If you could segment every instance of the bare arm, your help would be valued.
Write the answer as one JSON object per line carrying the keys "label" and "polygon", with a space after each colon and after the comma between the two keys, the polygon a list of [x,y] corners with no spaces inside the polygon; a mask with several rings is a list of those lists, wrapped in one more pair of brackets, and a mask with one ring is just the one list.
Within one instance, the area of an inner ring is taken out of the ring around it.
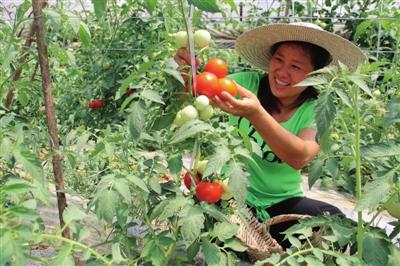
{"label": "bare arm", "polygon": [[255,95],[246,89],[238,85],[238,92],[242,97],[241,101],[236,99],[227,93],[222,94],[226,97],[223,100],[217,97],[213,98],[214,104],[226,112],[231,113],[236,109],[235,115],[245,117],[254,127],[265,142],[278,157],[286,163],[295,169],[300,169],[307,165],[317,154],[319,151],[319,146],[315,139],[317,131],[314,129],[303,129],[297,136],[282,127],[271,115],[266,112]]}

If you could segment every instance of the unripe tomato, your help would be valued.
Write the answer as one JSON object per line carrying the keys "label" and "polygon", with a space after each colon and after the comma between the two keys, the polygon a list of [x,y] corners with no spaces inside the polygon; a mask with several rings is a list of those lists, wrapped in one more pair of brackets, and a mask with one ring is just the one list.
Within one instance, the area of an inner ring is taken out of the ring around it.
{"label": "unripe tomato", "polygon": [[178,46],[182,48],[187,48],[189,46],[189,42],[188,35],[186,31],[179,31],[175,36],[175,41]]}
{"label": "unripe tomato", "polygon": [[216,78],[222,78],[226,76],[228,72],[228,67],[225,61],[219,58],[213,58],[207,62],[204,68],[204,72],[208,72],[212,73],[218,77]]}
{"label": "unripe tomato", "polygon": [[188,106],[181,110],[181,116],[183,120],[184,121],[186,122],[199,117],[199,113],[197,109],[193,106]]}
{"label": "unripe tomato", "polygon": [[209,103],[209,99],[208,97],[204,95],[201,95],[197,97],[194,103],[194,107],[195,106],[197,110],[201,111],[205,109],[209,104],[210,102]]}
{"label": "unripe tomato", "polygon": [[237,87],[236,83],[232,80],[226,77],[222,77],[224,78],[220,78],[219,81],[218,96],[223,99],[221,93],[222,92],[224,91],[227,92],[234,97],[236,96],[237,92]]}
{"label": "unripe tomato", "polygon": [[210,105],[208,105],[205,109],[199,112],[199,118],[203,120],[206,120],[212,117],[213,115],[213,107]]}
{"label": "unripe tomato", "polygon": [[332,132],[331,137],[333,140],[338,140],[339,139],[339,135],[337,133],[333,133]]}
{"label": "unripe tomato", "polygon": [[204,95],[208,97],[209,99],[214,97],[218,92],[219,85],[218,78],[213,74],[208,72],[204,72],[197,75],[196,76],[196,92],[200,95]]}
{"label": "unripe tomato", "polygon": [[94,101],[90,101],[88,105],[90,109],[92,109],[96,107],[96,106]]}
{"label": "unripe tomato", "polygon": [[206,167],[206,165],[208,161],[209,160],[203,160],[199,163],[198,167],[198,171],[201,172],[199,173],[203,175]]}
{"label": "unripe tomato", "polygon": [[217,182],[201,182],[197,185],[196,190],[196,197],[201,201],[205,201],[209,203],[210,204],[217,202],[221,198],[223,191],[223,187]]}
{"label": "unripe tomato", "polygon": [[387,203],[386,208],[388,212],[391,216],[395,218],[400,219],[400,195],[397,193],[398,194],[394,197]]}
{"label": "unripe tomato", "polygon": [[221,195],[221,199],[224,200],[228,200],[232,198],[233,196],[233,192],[228,186],[229,178],[224,179],[221,183],[221,184],[223,188],[223,194]]}
{"label": "unripe tomato", "polygon": [[174,121],[175,124],[180,127],[184,125],[185,123],[186,122],[182,119],[181,112],[183,111],[179,111],[176,116],[175,120]]}
{"label": "unripe tomato", "polygon": [[193,39],[195,44],[199,47],[202,48],[206,47],[210,43],[211,39],[211,37],[210,33],[206,30],[197,30],[193,35]]}
{"label": "unripe tomato", "polygon": [[96,100],[95,103],[95,107],[98,108],[102,108],[104,104],[103,105],[103,101],[99,99],[100,100]]}
{"label": "unripe tomato", "polygon": [[104,70],[105,70],[109,69],[111,65],[110,62],[106,61],[104,62],[103,62],[102,66]]}
{"label": "unripe tomato", "polygon": [[[186,172],[186,173],[184,177],[184,183],[186,187],[186,188],[190,190],[192,183],[190,172]],[[201,181],[201,176],[198,170],[196,173],[195,179],[194,177],[194,181],[196,185],[197,186]]]}
{"label": "unripe tomato", "polygon": [[372,93],[374,97],[380,97],[381,95],[381,94],[380,90],[377,89],[372,92]]}

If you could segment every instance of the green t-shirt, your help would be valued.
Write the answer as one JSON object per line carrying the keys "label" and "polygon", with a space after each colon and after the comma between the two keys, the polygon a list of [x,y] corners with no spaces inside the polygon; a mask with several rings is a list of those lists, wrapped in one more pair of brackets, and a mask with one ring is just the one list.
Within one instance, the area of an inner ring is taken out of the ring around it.
{"label": "green t-shirt", "polygon": [[[253,154],[253,158],[261,169],[261,170],[252,162],[250,161],[248,170],[250,174],[250,186],[248,190],[247,204],[255,208],[258,218],[264,221],[269,218],[269,214],[264,210],[267,208],[286,199],[298,196],[304,196],[303,190],[301,185],[302,179],[300,170],[296,170],[279,159],[266,144],[246,118],[230,115],[229,124],[236,126],[245,132],[261,146],[263,157]],[[280,125],[295,135],[298,135],[301,130],[308,127],[316,128],[312,126],[315,116],[313,112],[315,105],[315,100],[309,100],[302,104],[288,121],[280,123]],[[231,74],[229,78],[235,80],[238,84],[251,91],[257,96],[259,85],[262,75],[258,73],[248,72]]]}

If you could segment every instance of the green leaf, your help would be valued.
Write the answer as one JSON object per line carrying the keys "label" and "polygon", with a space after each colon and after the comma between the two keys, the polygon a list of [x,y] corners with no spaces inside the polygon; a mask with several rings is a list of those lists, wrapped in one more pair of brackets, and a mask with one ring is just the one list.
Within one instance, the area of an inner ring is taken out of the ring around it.
{"label": "green leaf", "polygon": [[143,180],[135,176],[131,175],[127,175],[126,178],[141,189],[145,192],[149,193],[150,192],[147,186]]}
{"label": "green leaf", "polygon": [[80,23],[80,17],[73,13],[69,11],[65,11],[64,14],[67,15],[68,19],[69,22],[75,34],[78,34],[81,24]]}
{"label": "green leaf", "polygon": [[239,252],[243,252],[247,250],[249,248],[241,243],[238,239],[234,238],[230,239],[229,239],[224,242],[224,248],[229,248],[235,251]]}
{"label": "green leaf", "polygon": [[228,221],[227,217],[220,211],[218,209],[215,204],[208,204],[207,202],[203,201],[200,204],[202,211],[213,217],[217,220],[220,221]]}
{"label": "green leaf", "polygon": [[196,119],[185,123],[182,127],[180,127],[178,131],[175,132],[170,141],[168,144],[173,144],[179,142],[188,138],[192,137],[201,132],[204,132],[208,130],[212,130],[213,128],[211,125],[202,121]]}
{"label": "green leaf", "polygon": [[182,155],[180,154],[174,154],[170,156],[169,155],[167,162],[168,160],[168,166],[170,173],[174,178],[175,182],[178,183],[180,176],[183,164],[182,161]]}
{"label": "green leaf", "polygon": [[98,206],[102,215],[104,219],[107,223],[111,224],[114,217],[115,211],[117,209],[119,197],[117,191],[110,189],[106,189],[101,192],[101,196],[99,198],[99,202]]}
{"label": "green leaf", "polygon": [[297,237],[289,236],[287,237],[289,241],[292,245],[298,249],[300,249],[301,246],[301,242],[300,241]]}
{"label": "green leaf", "polygon": [[193,5],[197,7],[199,9],[204,11],[213,13],[220,12],[222,12],[221,11],[216,3],[216,0],[188,0],[188,3]]}
{"label": "green leaf", "polygon": [[236,6],[234,1],[232,0],[223,0],[223,2],[229,4],[229,5],[233,11],[237,13],[238,14],[239,14],[237,8],[237,6]]}
{"label": "green leaf", "polygon": [[154,65],[154,61],[150,61],[146,62],[140,65],[139,69],[137,70],[137,74],[142,73],[140,72],[144,72],[150,68]]}
{"label": "green leaf", "polygon": [[67,50],[62,50],[66,53],[68,60],[68,61],[72,67],[76,69],[77,67],[75,57],[73,53],[71,51]]}
{"label": "green leaf", "polygon": [[14,184],[7,185],[3,186],[0,186],[0,191],[3,191],[7,193],[22,194],[33,190],[35,187],[27,183],[16,183]]}
{"label": "green leaf", "polygon": [[356,84],[361,89],[371,97],[373,97],[372,93],[368,85],[363,78],[363,76],[356,74],[352,74],[348,76],[350,80]]}
{"label": "green leaf", "polygon": [[388,124],[387,126],[397,122],[400,122],[400,98],[394,98],[396,99],[392,99],[387,105],[385,109],[387,110],[384,117],[385,122]]}
{"label": "green leaf", "polygon": [[348,91],[343,87],[339,87],[337,88],[335,87],[336,90],[335,91],[343,102],[345,104],[353,110],[354,104],[352,100],[349,96]]}
{"label": "green leaf", "polygon": [[316,258],[317,258],[321,261],[325,260],[324,259],[324,256],[322,251],[320,250],[322,249],[317,248],[316,247],[313,251],[314,254]]}
{"label": "green leaf", "polygon": [[151,189],[158,194],[162,193],[161,192],[161,187],[159,182],[156,176],[152,176],[149,180],[148,184]]}
{"label": "green leaf", "polygon": [[145,244],[145,245],[141,253],[140,252],[140,257],[144,258],[152,254],[150,253],[155,249],[153,248],[157,245],[155,245],[155,241],[153,239],[149,241]]}
{"label": "green leaf", "polygon": [[400,260],[400,248],[396,246],[393,244],[389,244],[388,249],[389,247],[390,253],[388,256],[388,264],[386,265],[396,265]]}
{"label": "green leaf", "polygon": [[90,133],[86,132],[82,134],[77,140],[77,142],[75,146],[75,152],[78,152],[82,150],[82,149],[86,144],[88,140],[91,135]]}
{"label": "green leaf", "polygon": [[192,206],[190,206],[189,209],[194,211],[188,211],[194,215],[190,216],[184,217],[179,220],[179,225],[181,225],[181,234],[187,248],[193,245],[200,235],[201,231],[204,227],[204,223],[205,219],[204,214],[200,212]]}
{"label": "green leaf", "polygon": [[167,265],[165,261],[166,259],[166,255],[163,249],[158,245],[156,245],[152,251],[151,254],[151,259],[154,264],[152,265]]}
{"label": "green leaf", "polygon": [[128,204],[127,203],[123,203],[118,205],[116,212],[117,221],[121,228],[124,228],[127,223],[127,219],[129,214],[129,210],[130,208]]}
{"label": "green leaf", "polygon": [[101,18],[105,12],[107,7],[107,0],[91,0],[94,6],[94,8],[95,14],[97,18]]}
{"label": "green leaf", "polygon": [[190,202],[190,200],[184,197],[178,197],[174,199],[169,199],[168,201],[169,205],[165,206],[163,211],[159,218],[160,221],[163,221],[168,218],[174,216],[185,206]]}
{"label": "green leaf", "polygon": [[13,60],[15,60],[16,57],[19,53],[19,51],[15,50],[10,50],[9,52],[8,50],[4,60],[3,61],[1,66],[1,70],[2,68],[3,70],[9,67]]}
{"label": "green leaf", "polygon": [[[16,240],[22,242],[24,240],[22,239],[16,239],[14,235],[7,229],[2,229],[0,232],[0,238],[2,239],[0,242],[0,251],[1,249],[0,256],[0,263],[2,266],[7,264],[7,263],[11,257],[15,254],[13,242],[16,241]],[[22,247],[22,243],[21,243],[21,247]]]}
{"label": "green leaf", "polygon": [[79,36],[83,46],[88,46],[90,43],[91,33],[90,35],[90,30],[87,25],[83,22],[81,20],[80,25],[80,27],[78,33]]}
{"label": "green leaf", "polygon": [[345,227],[335,222],[333,222],[332,225],[333,234],[337,237],[337,241],[340,246],[344,246],[344,245],[349,243],[349,241],[353,234],[354,233],[352,229]]}
{"label": "green leaf", "polygon": [[128,125],[129,131],[133,140],[136,141],[139,139],[143,129],[144,128],[146,111],[145,108],[146,106],[144,101],[140,99],[132,104],[131,108],[131,112],[128,116]]}
{"label": "green leaf", "polygon": [[360,153],[362,157],[374,158],[378,157],[382,157],[395,156],[400,155],[400,143],[398,142],[393,141],[389,141],[389,145],[382,143],[373,144],[365,145],[360,148]]}
{"label": "green leaf", "polygon": [[386,179],[380,178],[366,183],[364,187],[364,191],[358,201],[354,209],[355,212],[361,211],[368,208],[369,206],[371,212],[375,210],[378,206],[388,194],[390,192],[391,186]]}
{"label": "green leaf", "polygon": [[307,255],[305,258],[306,265],[321,266],[326,266],[323,263],[313,256],[311,255]]}
{"label": "green leaf", "polygon": [[161,95],[157,92],[153,90],[146,90],[142,92],[141,95],[142,96],[147,99],[164,105],[165,104],[163,100],[162,99]]}
{"label": "green leaf", "polygon": [[58,31],[61,25],[62,18],[60,13],[58,11],[50,9],[43,9],[43,11],[48,19],[49,19],[51,26],[55,31]]}
{"label": "green leaf", "polygon": [[114,243],[111,245],[112,251],[112,261],[117,264],[121,262],[125,261],[127,260],[123,258],[121,254],[120,247],[120,243]]}
{"label": "green leaf", "polygon": [[328,158],[325,162],[327,169],[331,174],[334,178],[335,177],[338,175],[339,168],[337,160],[334,158]]}
{"label": "green leaf", "polygon": [[18,93],[18,97],[19,103],[23,106],[27,106],[29,102],[29,98],[28,97],[24,92],[20,91]]}
{"label": "green leaf", "polygon": [[367,265],[382,266],[386,266],[388,262],[388,256],[390,253],[390,251],[388,247],[388,243],[386,240],[379,238],[376,234],[366,233],[363,240],[362,244],[363,250],[363,256],[364,260],[369,264]]}
{"label": "green leaf", "polygon": [[80,209],[78,205],[72,204],[74,205],[68,205],[68,207],[64,210],[63,214],[63,218],[66,224],[68,224],[72,221],[77,220],[81,220],[87,218],[88,215]]}
{"label": "green leaf", "polygon": [[79,232],[79,236],[78,240],[79,242],[88,238],[89,236],[90,238],[91,232],[89,229],[85,228],[81,229]]}
{"label": "green leaf", "polygon": [[372,20],[364,20],[357,26],[355,35],[354,36],[354,42],[357,43],[358,43],[359,37],[364,34],[365,34],[365,32],[371,24],[372,22]]}
{"label": "green leaf", "polygon": [[309,189],[313,188],[312,187],[322,174],[324,165],[325,164],[325,160],[321,160],[321,159],[317,157],[310,163],[309,171],[308,175],[308,179]]}
{"label": "green leaf", "polygon": [[325,84],[329,84],[329,79],[327,76],[323,75],[317,75],[309,77],[294,86],[313,86]]}
{"label": "green leaf", "polygon": [[198,242],[194,242],[191,246],[187,247],[187,256],[189,261],[194,259],[195,257],[198,253],[200,249],[200,243]]}
{"label": "green leaf", "polygon": [[[151,14],[152,14],[157,4],[157,1],[151,0],[145,0],[145,5],[146,9],[150,15]],[[160,263],[159,265],[161,265]]]}
{"label": "green leaf", "polygon": [[73,259],[72,252],[72,246],[69,244],[64,242],[57,251],[57,255],[55,259],[52,261],[52,265],[75,266],[74,257]]}
{"label": "green leaf", "polygon": [[312,112],[316,114],[315,120],[317,125],[318,133],[318,137],[322,136],[328,129],[333,122],[335,118],[336,114],[336,107],[334,103],[334,97],[327,91],[322,91],[316,101],[316,105],[314,111]]}
{"label": "green leaf", "polygon": [[121,99],[120,98],[123,94],[124,96],[127,89],[133,80],[140,78],[140,76],[136,74],[133,75],[130,75],[129,77],[124,80],[119,90],[119,94],[118,92],[115,98],[115,100]]}
{"label": "green leaf", "polygon": [[211,155],[208,161],[207,166],[203,174],[203,177],[206,177],[216,172],[222,168],[232,157],[232,156],[229,150],[226,146],[219,146],[215,147],[215,153]]}
{"label": "green leaf", "polygon": [[131,199],[131,194],[129,188],[128,183],[125,179],[121,178],[118,178],[114,179],[114,187],[122,196],[125,200],[130,201]]}
{"label": "green leaf", "polygon": [[204,255],[207,265],[220,265],[220,252],[221,252],[217,245],[215,243],[211,243],[209,240],[204,237],[200,239],[202,243],[201,245],[202,249],[202,252]]}
{"label": "green leaf", "polygon": [[12,206],[7,210],[17,216],[21,219],[25,220],[32,221],[36,220],[39,216],[37,212],[34,210],[21,206]]}
{"label": "green leaf", "polygon": [[243,164],[233,160],[231,160],[226,171],[226,176],[230,178],[228,185],[231,190],[234,191],[234,197],[236,201],[238,206],[240,206],[240,207],[244,205],[248,194],[248,187],[250,186],[250,182],[248,178],[248,173],[243,171]]}
{"label": "green leaf", "polygon": [[224,222],[219,222],[215,224],[214,225],[213,229],[211,232],[211,236],[214,237],[218,237],[218,239],[222,241],[222,242],[235,236],[239,229],[239,225],[230,223],[231,222],[222,221]]}

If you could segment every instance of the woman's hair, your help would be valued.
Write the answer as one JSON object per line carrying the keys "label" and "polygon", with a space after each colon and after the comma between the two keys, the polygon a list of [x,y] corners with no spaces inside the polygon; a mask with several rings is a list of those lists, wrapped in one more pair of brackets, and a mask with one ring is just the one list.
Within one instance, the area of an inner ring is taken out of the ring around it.
{"label": "woman's hair", "polygon": [[[270,54],[273,56],[280,46],[285,43],[293,44],[299,46],[303,49],[305,53],[309,55],[311,62],[314,67],[314,70],[320,69],[326,66],[332,61],[332,57],[328,51],[321,47],[311,43],[299,41],[287,41],[274,44],[270,49]],[[262,105],[267,112],[271,114],[275,111],[275,112],[280,113],[280,109],[281,101],[272,94],[269,82],[268,75],[264,75],[260,82],[258,93],[258,97]],[[296,108],[309,99],[316,99],[319,93],[314,87],[310,86],[303,91],[296,102],[291,108]]]}

